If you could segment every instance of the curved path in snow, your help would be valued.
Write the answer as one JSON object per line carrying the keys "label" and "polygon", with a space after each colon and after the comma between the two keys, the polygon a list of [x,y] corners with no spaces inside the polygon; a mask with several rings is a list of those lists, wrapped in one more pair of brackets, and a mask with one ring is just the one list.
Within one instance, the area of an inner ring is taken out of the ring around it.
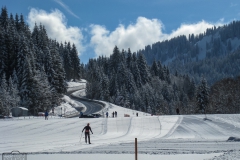
{"label": "curved path in snow", "polygon": [[[72,94],[77,91],[82,91],[83,89],[85,93],[85,85],[81,85],[79,86],[74,88],[73,86],[67,93],[67,96],[72,97],[70,98],[76,101],[80,102],[87,108],[85,109],[82,107],[75,107],[76,110],[80,112],[81,110],[85,116],[86,115],[98,112],[102,110],[104,106],[104,104],[97,102],[92,100],[86,99],[78,95],[77,97],[76,94]],[[78,117],[79,115],[80,114],[70,115],[66,118]]]}
{"label": "curved path in snow", "polygon": [[[96,112],[100,112],[98,111],[102,110],[103,106],[103,104],[98,103],[87,99],[76,97],[72,95],[70,97],[74,100],[81,102],[82,104],[86,106],[86,110],[82,113],[85,115],[91,114]],[[79,112],[82,110],[81,108],[77,109],[79,108],[75,107]]]}

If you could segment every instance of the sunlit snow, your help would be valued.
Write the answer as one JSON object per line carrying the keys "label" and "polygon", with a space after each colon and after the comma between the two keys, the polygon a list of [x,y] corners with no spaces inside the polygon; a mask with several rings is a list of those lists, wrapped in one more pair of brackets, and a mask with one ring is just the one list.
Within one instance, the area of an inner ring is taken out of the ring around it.
{"label": "sunlit snow", "polygon": [[[0,153],[9,152],[15,150],[28,153],[28,159],[79,159],[79,157],[90,160],[123,159],[134,159],[134,141],[137,137],[138,145],[138,154],[139,160],[176,159],[209,159],[227,152],[231,151],[237,154],[228,159],[238,159],[239,155],[240,145],[238,141],[227,141],[229,137],[240,137],[240,115],[235,114],[231,115],[207,115],[207,119],[202,115],[170,115],[152,116],[148,114],[120,107],[106,102],[106,107],[100,113],[104,114],[107,110],[110,116],[113,111],[118,111],[118,116],[114,118],[111,117],[107,118],[66,118],[50,115],[48,120],[45,120],[44,117],[25,117],[6,119],[0,120]],[[84,136],[81,131],[87,123],[90,123],[93,132],[91,139],[92,144],[86,144],[84,140]],[[83,94],[79,91],[74,94],[76,95]],[[123,117],[126,113],[131,117]],[[138,118],[135,114],[138,112]]]}

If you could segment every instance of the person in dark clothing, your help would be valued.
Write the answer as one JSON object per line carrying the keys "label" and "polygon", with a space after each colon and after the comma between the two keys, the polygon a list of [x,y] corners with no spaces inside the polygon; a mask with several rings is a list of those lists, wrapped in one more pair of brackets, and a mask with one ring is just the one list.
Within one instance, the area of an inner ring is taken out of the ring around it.
{"label": "person in dark clothing", "polygon": [[83,113],[80,111],[79,119],[80,118],[83,116]]}
{"label": "person in dark clothing", "polygon": [[117,111],[115,111],[115,117],[117,117]]}
{"label": "person in dark clothing", "polygon": [[48,113],[46,109],[45,114],[45,120],[48,120]]}
{"label": "person in dark clothing", "polygon": [[108,112],[106,112],[106,118],[108,118]]}
{"label": "person in dark clothing", "polygon": [[114,112],[113,110],[112,116],[114,119]]}
{"label": "person in dark clothing", "polygon": [[137,118],[138,117],[138,113],[136,113]]}
{"label": "person in dark clothing", "polygon": [[85,129],[85,141],[87,144],[87,136],[88,138],[88,143],[91,144],[90,141],[90,130],[93,135],[93,133],[91,129],[90,125],[88,122],[87,126],[84,127],[82,131],[82,133]]}
{"label": "person in dark clothing", "polygon": [[180,115],[179,110],[179,108],[177,108],[176,111],[177,115]]}

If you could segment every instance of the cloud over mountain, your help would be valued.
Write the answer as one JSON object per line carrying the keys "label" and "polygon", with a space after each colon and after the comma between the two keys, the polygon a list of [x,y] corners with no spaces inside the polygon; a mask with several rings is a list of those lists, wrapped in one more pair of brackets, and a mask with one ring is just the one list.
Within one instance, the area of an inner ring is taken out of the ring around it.
{"label": "cloud over mountain", "polygon": [[49,13],[43,10],[32,8],[29,13],[27,20],[31,29],[34,27],[35,23],[44,25],[47,31],[49,37],[63,43],[67,40],[76,45],[79,53],[83,53],[89,46],[94,50],[96,57],[101,55],[108,56],[112,54],[113,49],[115,45],[121,50],[130,48],[132,52],[136,52],[140,49],[143,49],[146,45],[150,45],[156,42],[165,40],[173,38],[180,35],[185,35],[188,37],[189,34],[197,34],[202,33],[208,28],[212,28],[214,25],[217,26],[223,25],[223,20],[215,24],[207,22],[203,20],[193,24],[182,23],[180,27],[168,34],[164,32],[164,24],[160,20],[156,19],[149,19],[145,17],[138,17],[135,23],[131,23],[128,25],[119,24],[117,28],[112,31],[109,30],[104,26],[96,24],[91,24],[88,29],[84,30],[85,37],[90,37],[89,40],[84,39],[83,32],[79,27],[68,26],[67,21],[63,13],[57,9],[53,10]]}
{"label": "cloud over mountain", "polygon": [[218,26],[223,24],[220,23],[213,24],[203,21],[193,24],[182,24],[178,29],[174,30],[169,34],[164,33],[164,26],[160,20],[154,19],[148,19],[144,17],[138,17],[138,18],[135,24],[130,24],[127,26],[120,24],[114,31],[110,32],[106,27],[98,25],[91,25],[91,44],[94,49],[97,56],[104,55],[108,56],[113,53],[111,52],[116,44],[119,49],[125,49],[131,48],[132,51],[136,51],[140,49],[143,49],[146,45],[150,45],[155,42],[170,39],[177,36],[182,35],[196,34],[203,33],[207,28],[211,28],[215,25]]}

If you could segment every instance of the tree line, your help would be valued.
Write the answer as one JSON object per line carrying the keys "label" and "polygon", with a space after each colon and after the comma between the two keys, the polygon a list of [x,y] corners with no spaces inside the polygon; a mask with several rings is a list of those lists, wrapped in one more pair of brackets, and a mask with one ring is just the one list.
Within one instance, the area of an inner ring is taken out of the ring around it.
{"label": "tree line", "polygon": [[197,87],[193,79],[192,79],[187,75],[181,75],[176,72],[175,75],[171,74],[167,66],[162,65],[160,61],[154,61],[151,66],[148,65],[143,54],[139,53],[131,53],[130,48],[128,51],[122,50],[121,53],[116,45],[110,57],[99,57],[96,59],[90,59],[85,69],[87,82],[88,81],[86,89],[87,98],[93,99],[97,99],[110,102],[124,107],[142,111],[154,114],[175,114],[175,108],[181,108],[182,113],[187,114],[197,113],[199,109],[196,104],[196,95]]}
{"label": "tree line", "polygon": [[181,114],[211,114],[222,113],[220,114],[240,113],[240,103],[239,98],[240,78],[229,78],[218,81],[211,86],[210,87],[205,77],[203,76],[197,85],[194,80],[188,75],[181,75],[176,71],[172,75],[168,67],[169,66],[162,65],[160,61],[153,61],[152,65],[147,65],[146,59],[142,53],[131,53],[130,48],[128,51],[122,50],[121,53],[116,45],[110,57],[104,57],[102,56],[95,59],[90,59],[85,68],[85,77],[87,80],[87,85],[86,90],[87,98],[101,100],[113,103],[120,106],[153,114],[160,115],[167,115],[176,114],[175,109],[179,108]]}

